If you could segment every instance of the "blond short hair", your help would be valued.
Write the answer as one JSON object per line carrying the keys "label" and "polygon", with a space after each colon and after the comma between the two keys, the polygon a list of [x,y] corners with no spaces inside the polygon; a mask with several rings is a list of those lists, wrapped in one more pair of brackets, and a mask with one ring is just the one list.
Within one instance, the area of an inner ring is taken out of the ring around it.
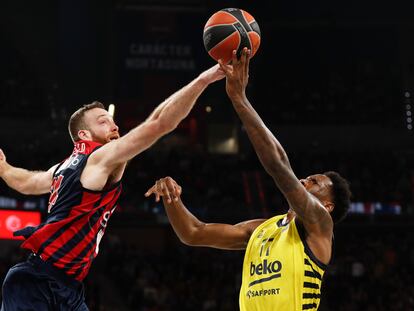
{"label": "blond short hair", "polygon": [[82,107],[73,113],[69,120],[68,129],[73,142],[76,142],[80,140],[80,139],[78,135],[79,130],[89,130],[88,126],[84,120],[84,116],[86,112],[92,109],[96,108],[100,108],[105,109],[104,105],[101,102],[95,101],[90,104],[87,104]]}

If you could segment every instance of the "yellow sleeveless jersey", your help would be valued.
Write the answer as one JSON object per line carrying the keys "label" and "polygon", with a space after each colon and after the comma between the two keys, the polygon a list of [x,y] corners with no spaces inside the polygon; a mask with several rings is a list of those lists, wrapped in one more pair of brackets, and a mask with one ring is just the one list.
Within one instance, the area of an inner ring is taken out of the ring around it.
{"label": "yellow sleeveless jersey", "polygon": [[320,300],[322,279],[326,266],[315,258],[305,242],[304,231],[303,227],[293,219],[290,223],[284,225],[283,220],[286,215],[281,215],[269,219],[255,229],[248,243],[244,259],[242,279],[239,301],[241,311],[272,311],[277,310],[284,311],[317,310]]}

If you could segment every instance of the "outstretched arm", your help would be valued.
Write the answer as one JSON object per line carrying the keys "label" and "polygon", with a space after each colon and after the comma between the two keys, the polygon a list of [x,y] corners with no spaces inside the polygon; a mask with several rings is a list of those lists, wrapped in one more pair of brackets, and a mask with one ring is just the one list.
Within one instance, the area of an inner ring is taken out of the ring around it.
{"label": "outstretched arm", "polygon": [[146,192],[145,196],[155,195],[158,202],[161,196],[167,215],[172,226],[178,237],[184,244],[192,246],[203,246],[221,249],[234,250],[245,249],[251,235],[257,226],[258,226],[264,221],[263,219],[251,220],[234,225],[213,223],[204,223],[197,218],[186,208],[181,200],[181,188],[170,176],[157,181],[155,185]]}
{"label": "outstretched arm", "polygon": [[53,172],[56,167],[56,165],[51,168],[47,171],[29,171],[25,169],[15,167],[6,162],[6,156],[0,148],[0,176],[6,183],[9,187],[23,194],[30,195],[35,195],[49,193],[53,178]]}
{"label": "outstretched arm", "polygon": [[226,90],[233,105],[244,126],[256,152],[262,164],[268,173],[271,175],[278,187],[287,199],[290,206],[302,220],[305,226],[308,231],[319,231],[321,223],[328,233],[332,231],[332,221],[329,214],[320,202],[304,188],[292,170],[286,153],[280,143],[266,126],[260,117],[250,103],[246,95],[245,90],[248,82],[249,70],[250,51],[245,48],[242,53],[239,61],[233,52],[232,65],[225,65],[220,61],[220,65],[226,75]]}
{"label": "outstretched arm", "polygon": [[216,65],[202,73],[198,77],[168,98],[156,108],[150,116],[141,124],[119,139],[105,145],[94,153],[91,157],[91,163],[99,163],[110,170],[115,166],[124,163],[149,147],[164,135],[174,130],[177,126],[189,113],[193,107],[196,101],[209,84],[224,78],[224,74],[218,65]]}

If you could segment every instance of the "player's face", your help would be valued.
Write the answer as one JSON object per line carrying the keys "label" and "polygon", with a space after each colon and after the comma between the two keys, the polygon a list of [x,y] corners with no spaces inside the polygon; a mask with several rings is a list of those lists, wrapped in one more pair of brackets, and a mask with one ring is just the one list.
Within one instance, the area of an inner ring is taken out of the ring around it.
{"label": "player's face", "polygon": [[309,192],[315,196],[320,200],[322,201],[329,200],[330,198],[332,183],[331,179],[325,175],[321,174],[317,174],[309,176],[305,179],[301,179],[300,181],[306,189]]}
{"label": "player's face", "polygon": [[103,144],[107,143],[120,137],[118,130],[119,128],[115,123],[111,115],[106,110],[99,108],[95,108],[86,112],[84,118],[86,124],[87,124],[92,137],[92,140]]}

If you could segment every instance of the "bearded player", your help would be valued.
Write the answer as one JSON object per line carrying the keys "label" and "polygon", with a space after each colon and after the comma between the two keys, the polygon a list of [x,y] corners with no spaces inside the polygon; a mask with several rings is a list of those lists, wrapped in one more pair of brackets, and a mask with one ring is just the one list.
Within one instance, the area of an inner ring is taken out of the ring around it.
{"label": "bearded player", "polygon": [[22,247],[32,252],[27,261],[16,265],[9,270],[3,284],[3,301],[1,311],[89,310],[84,301],[82,280],[87,276],[93,260],[98,254],[100,242],[111,215],[115,210],[121,190],[121,181],[127,162],[154,144],[159,138],[175,129],[181,120],[187,116],[198,98],[208,85],[224,77],[222,69],[217,65],[200,74],[197,78],[171,96],[156,108],[146,121],[139,125],[121,138],[117,126],[111,116],[98,101],[85,106],[76,111],[69,120],[69,131],[74,144],[73,152],[67,159],[45,171],[31,171],[14,167],[7,163],[4,153],[0,150],[0,177],[12,188],[24,194],[38,195],[50,192],[48,211],[48,215],[44,223],[35,228],[28,227],[16,233],[25,237]]}

